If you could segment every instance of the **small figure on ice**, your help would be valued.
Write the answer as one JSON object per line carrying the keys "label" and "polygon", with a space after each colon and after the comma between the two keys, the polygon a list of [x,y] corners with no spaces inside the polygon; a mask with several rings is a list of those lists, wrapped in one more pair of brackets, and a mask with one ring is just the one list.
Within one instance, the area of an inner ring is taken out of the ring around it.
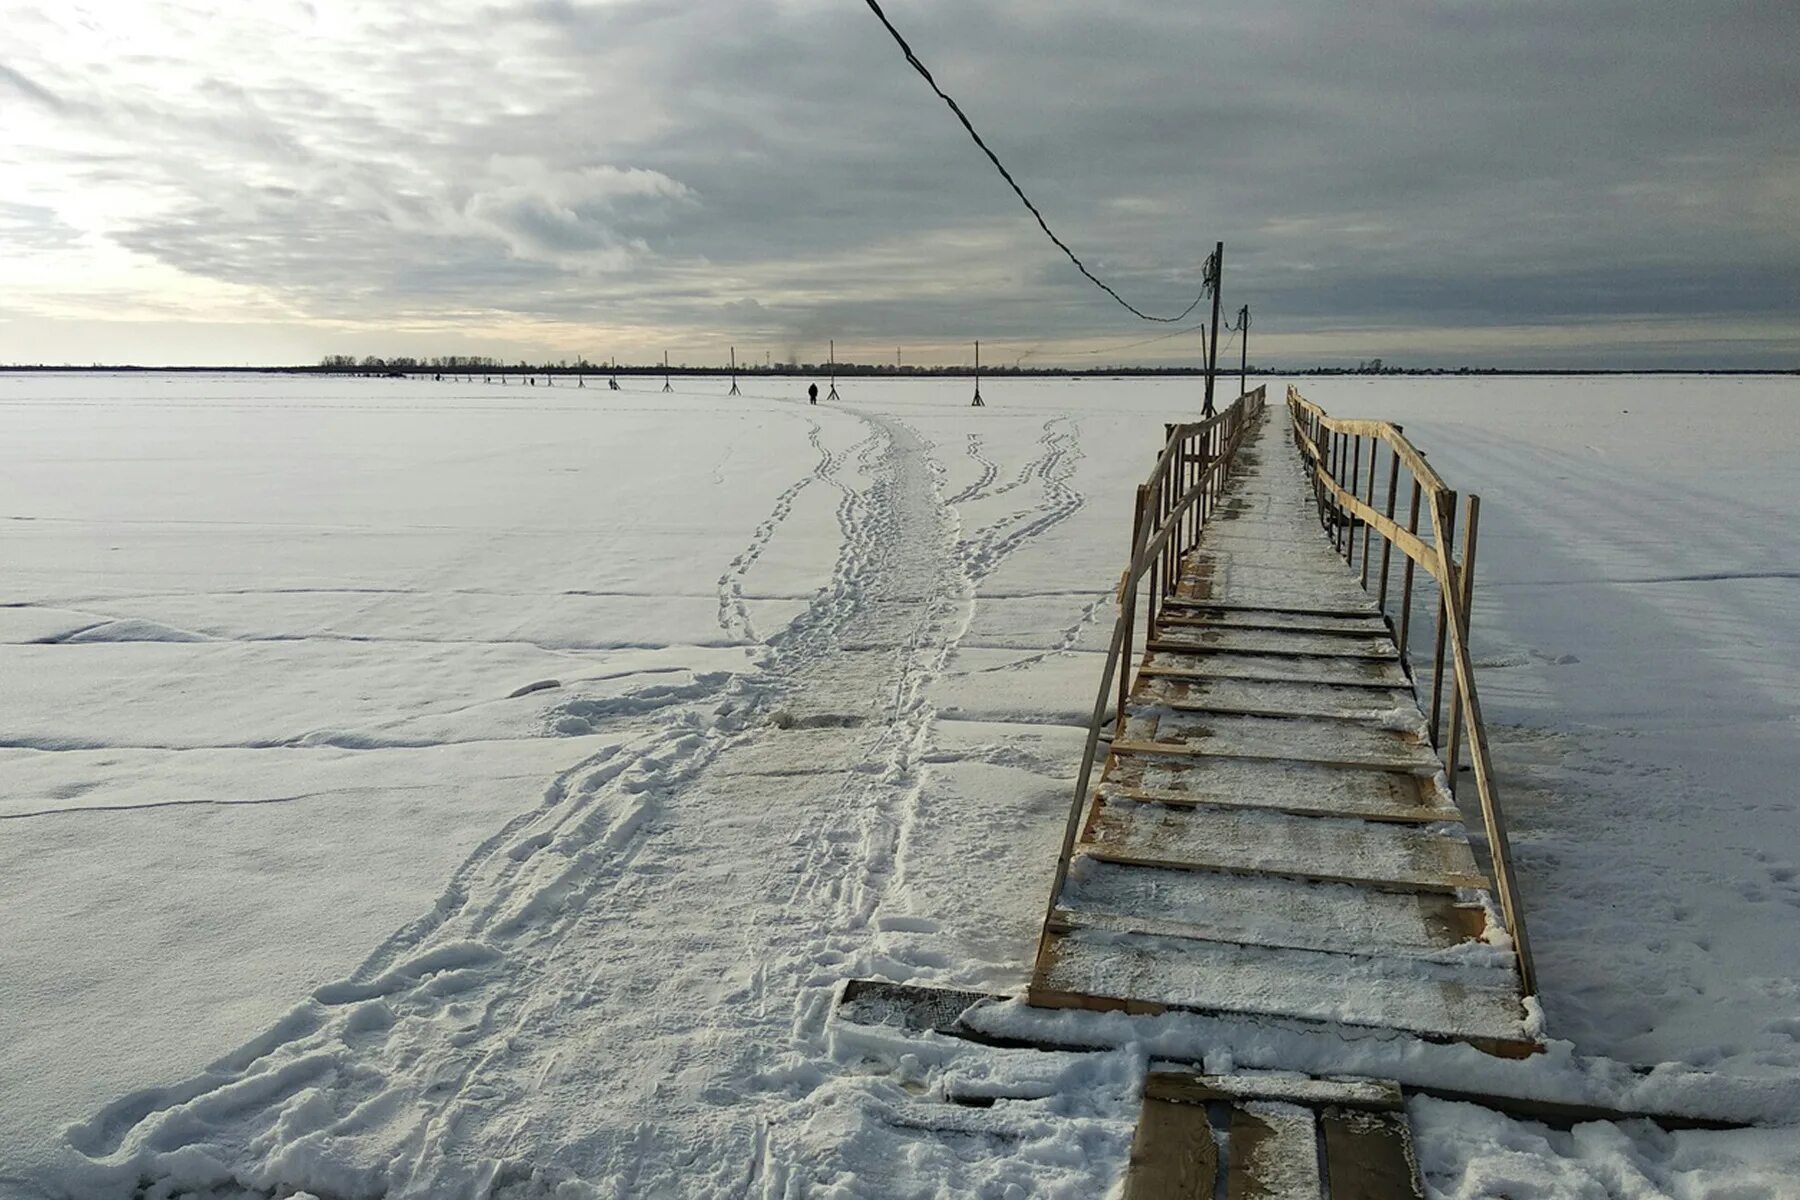
{"label": "small figure on ice", "polygon": [[816,383],[811,383],[808,388],[809,404],[816,405],[818,400],[818,389]]}

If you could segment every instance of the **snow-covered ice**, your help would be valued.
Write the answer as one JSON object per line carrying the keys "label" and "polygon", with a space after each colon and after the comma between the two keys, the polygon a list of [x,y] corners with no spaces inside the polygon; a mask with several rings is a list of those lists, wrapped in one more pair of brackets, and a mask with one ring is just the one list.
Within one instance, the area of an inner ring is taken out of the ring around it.
{"label": "snow-covered ice", "polygon": [[[1103,1020],[1118,1048],[1077,1056],[827,1033],[834,986],[865,974],[1005,992],[1023,982],[1059,839],[1126,538],[1132,489],[1148,470],[1163,421],[1194,415],[1194,381],[991,381],[974,411],[962,381],[849,382],[843,405],[806,406],[793,383],[684,381],[680,393],[374,380],[150,374],[0,377],[0,766],[0,1191],[127,1195],[142,1181],[355,1195],[1099,1195],[1123,1166],[1147,1054],[1184,1052],[1222,1063],[1467,1076],[1464,1057],[1391,1062],[1366,1048],[1311,1049],[1222,1022]],[[1400,419],[1450,481],[1484,493],[1475,646],[1556,1053],[1530,1070],[1589,1099],[1657,1099],[1578,1059],[1670,1064],[1650,1084],[1782,1125],[1800,1123],[1800,815],[1792,784],[1800,695],[1798,385],[1793,379],[1335,380],[1301,384],[1332,412]],[[1621,1161],[1670,1194],[1704,1194],[1706,1163],[1748,1195],[1783,1169],[1781,1133],[1683,1135],[1672,1151],[1637,1125],[1575,1139],[1421,1103],[1414,1119],[1446,1136],[1424,1163],[1438,1195],[1476,1195],[1536,1137],[1557,1151],[1514,1195],[1578,1196]],[[979,1111],[940,1103],[947,1094],[1003,1096]]]}

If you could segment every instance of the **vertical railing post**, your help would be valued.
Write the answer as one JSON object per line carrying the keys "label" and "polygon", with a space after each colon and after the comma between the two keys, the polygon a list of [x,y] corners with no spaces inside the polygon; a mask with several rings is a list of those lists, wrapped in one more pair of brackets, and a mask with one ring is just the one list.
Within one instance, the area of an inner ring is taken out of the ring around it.
{"label": "vertical railing post", "polygon": [[[1365,501],[1369,508],[1374,508],[1375,484],[1381,439],[1371,436],[1368,469],[1368,477]],[[1373,526],[1365,520],[1363,533],[1361,584],[1366,592],[1369,580],[1370,549]]]}
{"label": "vertical railing post", "polygon": [[[1448,627],[1447,617],[1449,605],[1456,601],[1451,591],[1455,586],[1455,577],[1438,580],[1438,601],[1429,728],[1431,744],[1435,748],[1441,748],[1440,733],[1440,706],[1442,691],[1444,660]],[[1434,521],[1435,531],[1442,540],[1440,559],[1453,562],[1454,546],[1454,520],[1457,495],[1453,489],[1433,496],[1433,509],[1443,509],[1449,513],[1448,521]]]}
{"label": "vertical railing post", "polygon": [[[1384,514],[1390,521],[1394,515],[1397,493],[1400,459],[1398,453],[1390,453],[1390,468]],[[1378,606],[1385,614],[1388,592],[1389,572],[1392,549],[1392,542],[1384,537],[1382,552]],[[1403,432],[1400,426],[1394,425],[1395,436],[1400,436]]]}
{"label": "vertical railing post", "polygon": [[1140,484],[1136,488],[1130,552],[1127,561],[1126,575],[1121,588],[1122,620],[1124,627],[1124,634],[1118,678],[1118,700],[1116,712],[1116,736],[1123,734],[1128,694],[1131,684],[1130,660],[1135,640],[1135,627],[1138,565],[1137,561],[1141,548],[1145,545],[1143,536],[1149,489],[1148,484]]}
{"label": "vertical railing post", "polygon": [[[1410,613],[1415,572],[1415,563],[1411,555],[1407,555],[1402,574],[1402,597],[1401,614],[1398,627],[1398,648],[1409,675],[1414,675],[1407,655],[1409,643]],[[1408,531],[1417,535],[1422,495],[1422,483],[1414,476],[1412,483]]]}
{"label": "vertical railing post", "polygon": [[[1456,601],[1462,610],[1465,635],[1472,626],[1472,597],[1480,504],[1478,495],[1469,494],[1466,498],[1463,540],[1463,560],[1459,571]],[[1464,705],[1461,687],[1452,688],[1444,759],[1451,795],[1455,795],[1457,786],[1460,728]]]}

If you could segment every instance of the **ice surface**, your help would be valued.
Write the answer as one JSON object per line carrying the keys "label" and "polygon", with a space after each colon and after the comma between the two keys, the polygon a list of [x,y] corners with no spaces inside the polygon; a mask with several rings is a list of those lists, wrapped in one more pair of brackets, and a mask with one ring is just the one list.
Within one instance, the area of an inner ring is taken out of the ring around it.
{"label": "ice surface", "polygon": [[[0,377],[0,768],[0,1048],[0,1187],[126,1196],[141,1182],[345,1194],[514,1188],[525,1194],[889,1194],[902,1177],[926,1194],[1101,1195],[1124,1165],[1149,1041],[1047,1065],[1031,1053],[829,1042],[825,1016],[836,983],[859,974],[1005,990],[1024,980],[1093,694],[1132,502],[1164,420],[1193,416],[1193,381],[996,381],[976,411],[956,381],[854,382],[841,406],[806,406],[773,381],[727,400],[723,381],[687,381],[682,393],[151,374]],[[1307,391],[1335,412],[1400,418],[1453,483],[1485,496],[1475,645],[1552,1031],[1589,1053],[1686,1064],[1617,1086],[1797,1120],[1800,814],[1790,800],[1800,667],[1792,380],[1320,381]],[[1290,1069],[1390,1070],[1379,1051],[1202,1022],[1190,1045]],[[1743,1137],[1693,1152],[1721,1180],[1766,1178],[1784,1141]],[[1249,545],[1220,587],[1279,603]],[[1443,1194],[1466,1194],[1480,1155],[1448,1148]],[[1442,1054],[1392,1071],[1474,1076],[1486,1063]],[[957,1089],[1004,1097],[988,1110],[942,1104]],[[1233,656],[1237,673],[1296,661]]]}

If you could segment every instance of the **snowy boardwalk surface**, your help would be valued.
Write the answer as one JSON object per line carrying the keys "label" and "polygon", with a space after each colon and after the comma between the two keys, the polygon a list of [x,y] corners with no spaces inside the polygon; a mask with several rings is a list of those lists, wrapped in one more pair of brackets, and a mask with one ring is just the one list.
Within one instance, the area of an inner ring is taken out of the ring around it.
{"label": "snowy boardwalk surface", "polygon": [[1276,413],[1251,434],[1197,549],[1184,558],[1176,595],[1149,631],[1144,659],[1080,828],[1030,989],[1033,1003],[1150,1012],[1179,1009],[1382,1029],[1518,1056],[1535,1049],[1534,1031],[1483,868],[1475,861],[1393,641],[1372,601],[1325,539],[1283,415]]}

